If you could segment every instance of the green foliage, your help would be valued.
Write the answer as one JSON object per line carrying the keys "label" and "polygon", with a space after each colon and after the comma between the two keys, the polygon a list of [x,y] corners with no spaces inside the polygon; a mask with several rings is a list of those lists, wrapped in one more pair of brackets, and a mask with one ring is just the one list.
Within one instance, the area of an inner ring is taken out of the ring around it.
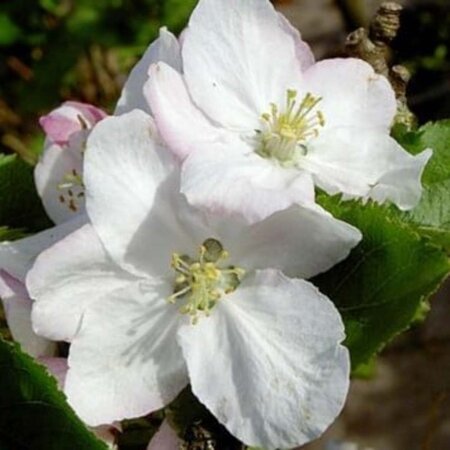
{"label": "green foliage", "polygon": [[5,14],[0,14],[0,46],[5,46],[10,45],[17,41],[21,33],[21,31],[9,17]]}
{"label": "green foliage", "polygon": [[372,356],[396,335],[410,326],[422,304],[438,287],[450,271],[450,262],[446,254],[439,248],[417,233],[415,226],[407,225],[393,208],[378,206],[371,203],[366,205],[356,202],[341,202],[339,198],[321,195],[319,199],[323,206],[338,218],[352,224],[363,232],[363,241],[351,253],[347,259],[324,274],[317,277],[312,281],[335,303],[343,317],[347,335],[346,344],[350,350],[353,369],[368,362]]}
{"label": "green foliage", "polygon": [[0,97],[23,117],[29,117],[33,123],[37,124],[37,115],[47,112],[64,98],[72,97],[77,99],[96,103],[104,107],[110,107],[117,99],[120,81],[156,36],[161,26],[167,26],[177,34],[185,25],[189,15],[197,0],[102,0],[94,2],[87,0],[68,1],[64,0],[44,0],[34,1],[16,0],[12,2],[0,2],[0,60],[9,63],[0,66]]}
{"label": "green foliage", "polygon": [[12,241],[25,237],[26,235],[23,230],[17,229],[11,229],[5,226],[0,226],[0,242],[7,241]]}
{"label": "green foliage", "polygon": [[15,228],[23,228],[33,232],[51,226],[51,224],[44,211],[39,197],[36,192],[33,176],[33,168],[22,160],[16,155],[10,155],[8,156],[0,154],[0,225]]}
{"label": "green foliage", "polygon": [[106,450],[106,446],[95,437],[76,416],[67,404],[63,394],[57,389],[55,380],[47,374],[45,369],[19,350],[18,346],[0,340],[0,386],[6,387],[0,396],[0,450],[72,450],[76,449],[91,450]]}
{"label": "green foliage", "polygon": [[450,120],[428,124],[416,131],[406,133],[398,132],[396,137],[405,148],[415,155],[427,148],[433,149],[433,155],[426,168],[422,179],[424,190],[420,203],[413,211],[404,215],[405,219],[415,223],[421,233],[429,236],[436,243],[444,246],[450,253]]}

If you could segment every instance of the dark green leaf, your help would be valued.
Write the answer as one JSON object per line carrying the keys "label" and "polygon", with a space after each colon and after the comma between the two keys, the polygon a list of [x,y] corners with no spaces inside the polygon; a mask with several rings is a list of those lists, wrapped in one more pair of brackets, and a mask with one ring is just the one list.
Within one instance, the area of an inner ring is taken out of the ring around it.
{"label": "dark green leaf", "polygon": [[321,195],[319,200],[334,216],[355,226],[361,230],[364,237],[362,242],[355,248],[347,259],[324,274],[317,277],[313,281],[337,306],[343,317],[347,334],[346,344],[350,350],[353,368],[368,362],[372,355],[397,334],[407,328],[417,316],[417,311],[422,307],[422,303],[436,290],[450,271],[450,261],[441,248],[430,243],[428,239],[421,237],[413,227],[403,222],[395,210],[370,203],[364,206],[356,202],[340,202],[338,198]]}
{"label": "dark green leaf", "polygon": [[5,14],[0,13],[0,46],[5,46],[13,44],[20,36],[21,32],[20,28],[15,25],[12,21],[10,17]]}
{"label": "dark green leaf", "polygon": [[415,155],[427,148],[433,149],[433,155],[426,168],[422,179],[424,190],[420,203],[414,210],[404,215],[406,219],[418,225],[420,232],[429,236],[437,243],[443,246],[450,252],[450,120],[427,124],[416,132],[398,134],[396,137],[405,148]]}
{"label": "dark green leaf", "polygon": [[4,155],[0,154],[0,225],[15,228],[24,228],[31,231],[37,231],[52,225],[44,211],[39,197],[36,192],[33,176],[33,168],[22,160],[16,155]]}
{"label": "dark green leaf", "polygon": [[67,404],[64,395],[57,389],[55,380],[47,374],[45,369],[19,350],[18,346],[0,340],[0,384],[3,388],[0,397],[0,450],[106,450],[106,446],[93,435],[77,417]]}

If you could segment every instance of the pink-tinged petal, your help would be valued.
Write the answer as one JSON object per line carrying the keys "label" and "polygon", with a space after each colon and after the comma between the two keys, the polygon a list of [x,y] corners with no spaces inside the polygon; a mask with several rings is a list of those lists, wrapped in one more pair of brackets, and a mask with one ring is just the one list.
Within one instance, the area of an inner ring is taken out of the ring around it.
{"label": "pink-tinged petal", "polygon": [[297,50],[291,32],[282,25],[278,14],[268,0],[201,0],[191,16],[184,38],[182,52],[185,77],[190,93],[195,103],[213,120],[229,128],[248,132],[258,128],[261,114],[266,111],[270,103],[283,104],[287,89],[297,89],[301,83],[301,73],[297,57]]}
{"label": "pink-tinged petal", "polygon": [[87,210],[92,223],[105,247],[115,261],[127,270],[142,274],[163,274],[170,271],[170,258],[172,253],[192,250],[185,247],[191,240],[182,224],[176,216],[177,208],[174,204],[179,197],[178,174],[174,170],[171,155],[166,149],[160,147],[156,141],[152,118],[142,111],[136,110],[130,113],[107,119],[98,125],[89,138],[85,159],[85,182],[87,190]]}
{"label": "pink-tinged petal", "polygon": [[23,283],[8,274],[8,273],[0,269],[0,297],[2,301],[8,326],[11,333],[15,341],[19,343],[24,351],[34,357],[55,355],[56,344],[38,336],[33,332],[31,322],[31,312],[32,304],[25,287]]}
{"label": "pink-tinged petal", "polygon": [[91,105],[72,101],[68,101],[45,116],[41,117],[39,122],[50,141],[60,145],[64,145],[68,143],[71,135],[85,128],[91,128],[99,121],[106,117],[106,113],[99,109]]}
{"label": "pink-tinged petal", "polygon": [[340,127],[345,126],[381,128],[386,131],[390,129],[397,109],[394,91],[388,81],[384,76],[375,73],[372,67],[362,60],[351,58],[344,59],[338,58],[321,61],[313,65],[305,72],[302,89],[303,93],[309,92],[322,99],[316,108],[323,113],[326,128]]}
{"label": "pink-tinged petal", "polygon": [[313,53],[311,49],[307,43],[302,39],[300,33],[297,28],[293,27],[291,23],[288,20],[283,14],[279,13],[280,24],[285,31],[291,35],[294,41],[295,45],[297,58],[302,72],[306,71],[308,68],[314,64],[315,60]]}
{"label": "pink-tinged petal", "polygon": [[83,213],[85,209],[84,189],[82,185],[78,184],[71,185],[71,177],[80,177],[81,181],[82,172],[83,158],[82,154],[84,142],[77,142],[70,146],[62,146],[58,144],[50,144],[45,148],[40,160],[35,168],[34,175],[35,182],[38,193],[41,198],[44,208],[51,219],[57,224],[63,223],[77,215]]}
{"label": "pink-tinged petal", "polygon": [[144,96],[144,86],[148,78],[148,72],[151,64],[161,61],[167,64],[178,72],[182,72],[182,65],[180,45],[176,37],[164,27],[160,29],[159,36],[148,48],[140,60],[131,72],[126,82],[115,110],[115,115],[123,114],[131,111],[134,109],[140,109],[150,114],[151,110]]}
{"label": "pink-tinged petal", "polygon": [[354,227],[342,221],[337,220],[324,210],[316,205],[314,209],[295,205],[289,208],[274,214],[263,221],[256,223],[250,227],[234,227],[238,232],[233,231],[234,235],[227,239],[222,239],[235,263],[247,269],[263,269],[269,266],[279,270],[289,276],[304,278],[309,278],[327,270],[347,257],[350,252],[360,241],[362,237],[360,232]]}
{"label": "pink-tinged petal", "polygon": [[53,377],[57,380],[58,386],[62,391],[64,389],[65,381],[67,375],[68,367],[68,362],[66,358],[58,357],[42,357],[38,359],[40,363],[44,365]]}
{"label": "pink-tinged petal", "polygon": [[184,361],[176,340],[176,335],[180,319],[184,319],[178,311],[179,306],[168,303],[166,299],[172,292],[172,284],[163,280],[149,279],[112,292],[101,301],[91,305],[85,314],[80,328],[71,346],[69,356],[69,370],[66,381],[65,390],[69,402],[81,418],[90,425],[95,426],[126,418],[138,417],[159,409],[171,402],[188,383]]}
{"label": "pink-tinged petal", "polygon": [[422,190],[421,176],[425,166],[431,155],[431,151],[427,150],[418,155],[412,155],[407,152],[393,139],[386,132],[370,129],[340,128],[325,132],[309,146],[307,155],[302,162],[302,166],[314,174],[317,185],[331,194],[342,193],[348,198],[372,198],[380,202],[392,201],[402,210],[412,209],[419,202]]}
{"label": "pink-tinged petal", "polygon": [[78,228],[86,222],[86,216],[80,215],[70,221],[39,233],[30,237],[11,242],[4,242],[0,243],[0,268],[7,272],[12,276],[24,283],[26,274],[33,264],[36,257],[43,251],[64,237]]}
{"label": "pink-tinged petal", "polygon": [[198,147],[198,151],[190,155],[185,161],[182,167],[181,190],[192,205],[202,208],[213,214],[240,216],[248,223],[253,223],[262,220],[275,212],[286,208],[297,202],[314,205],[314,188],[311,176],[307,172],[283,168],[259,156],[244,141],[232,137],[227,144],[216,144],[212,149],[206,144]]}
{"label": "pink-tinged petal", "polygon": [[82,118],[88,126],[88,128],[92,128],[94,125],[108,116],[106,112],[90,104],[83,103],[75,101],[68,101],[63,104],[63,106],[69,107],[76,111]]}
{"label": "pink-tinged petal", "polygon": [[32,269],[27,274],[27,286],[30,296],[34,301],[32,315],[33,327],[36,333],[53,340],[71,341],[78,330],[83,315],[91,304],[102,300],[116,290],[134,283],[135,279],[123,271],[110,260],[91,225],[85,225],[39,255]]}
{"label": "pink-tinged petal", "polygon": [[196,150],[199,145],[213,145],[217,142],[223,142],[226,138],[227,133],[223,130],[214,126],[192,102],[183,79],[180,74],[164,63],[160,63],[150,66],[150,78],[145,87],[145,94],[153,112],[158,129],[164,141],[168,147],[179,159],[183,159]]}
{"label": "pink-tinged petal", "polygon": [[179,450],[182,443],[173,429],[172,429],[167,420],[164,420],[156,434],[152,438],[146,450]]}
{"label": "pink-tinged petal", "polygon": [[344,327],[339,314],[333,304],[312,285],[302,280],[285,278],[279,271],[265,270],[247,276],[234,292],[224,297],[212,311],[210,317],[201,318],[196,325],[186,324],[179,330],[179,340],[186,362],[193,392],[198,398],[229,431],[247,445],[268,449],[296,447],[316,438],[332,423],[342,409],[349,386],[349,352],[340,344],[344,338]]}

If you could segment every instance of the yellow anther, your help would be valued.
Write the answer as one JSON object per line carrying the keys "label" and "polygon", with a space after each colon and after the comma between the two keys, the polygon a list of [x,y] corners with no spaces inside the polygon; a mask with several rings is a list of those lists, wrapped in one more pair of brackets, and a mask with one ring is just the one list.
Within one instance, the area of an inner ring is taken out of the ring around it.
{"label": "yellow anther", "polygon": [[190,316],[192,323],[196,323],[200,314],[208,316],[211,310],[222,297],[236,289],[244,272],[242,269],[231,267],[222,268],[219,263],[228,257],[228,253],[223,248],[220,242],[212,238],[207,240],[198,248],[198,259],[194,260],[184,255],[173,253],[171,260],[171,266],[178,274],[175,279],[174,289],[174,293],[167,299],[170,303],[174,303],[178,300],[186,300],[186,303],[180,308],[180,312]]}
{"label": "yellow anther", "polygon": [[286,94],[286,106],[283,112],[279,112],[278,108],[274,103],[270,104],[270,113],[265,113],[261,115],[262,121],[264,126],[262,130],[257,130],[257,137],[260,142],[260,147],[257,151],[261,156],[276,159],[284,165],[295,164],[299,156],[303,155],[306,148],[304,144],[307,140],[318,136],[320,128],[325,125],[325,119],[322,112],[315,110],[322,99],[308,92],[298,104],[297,100],[297,91],[289,89]]}

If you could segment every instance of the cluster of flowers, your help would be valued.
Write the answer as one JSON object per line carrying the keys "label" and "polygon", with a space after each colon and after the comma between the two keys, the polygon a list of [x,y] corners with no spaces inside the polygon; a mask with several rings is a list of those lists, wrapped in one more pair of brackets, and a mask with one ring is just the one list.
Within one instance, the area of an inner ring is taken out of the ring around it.
{"label": "cluster of flowers", "polygon": [[[270,449],[295,447],[316,438],[329,426],[343,407],[349,384],[349,353],[342,343],[345,336],[342,320],[332,302],[305,279],[325,271],[345,258],[362,237],[357,229],[336,219],[315,203],[315,187],[348,198],[392,202],[402,209],[412,209],[421,196],[420,177],[431,151],[412,157],[388,135],[396,112],[396,98],[387,80],[358,59],[335,59],[317,62],[298,32],[265,0],[200,0],[179,40],[164,28],[131,73],[112,117],[92,106],[69,101],[40,120],[47,137],[43,155],[35,171],[36,186],[46,210],[57,226],[40,234],[0,246],[0,291],[12,333],[28,352],[42,359],[59,377],[70,404],[88,425],[95,427],[147,414],[168,405],[189,382],[194,394],[232,434],[247,445]],[[177,439],[166,422],[148,448],[177,448]],[[70,342],[69,359],[53,358],[57,341]]]}

